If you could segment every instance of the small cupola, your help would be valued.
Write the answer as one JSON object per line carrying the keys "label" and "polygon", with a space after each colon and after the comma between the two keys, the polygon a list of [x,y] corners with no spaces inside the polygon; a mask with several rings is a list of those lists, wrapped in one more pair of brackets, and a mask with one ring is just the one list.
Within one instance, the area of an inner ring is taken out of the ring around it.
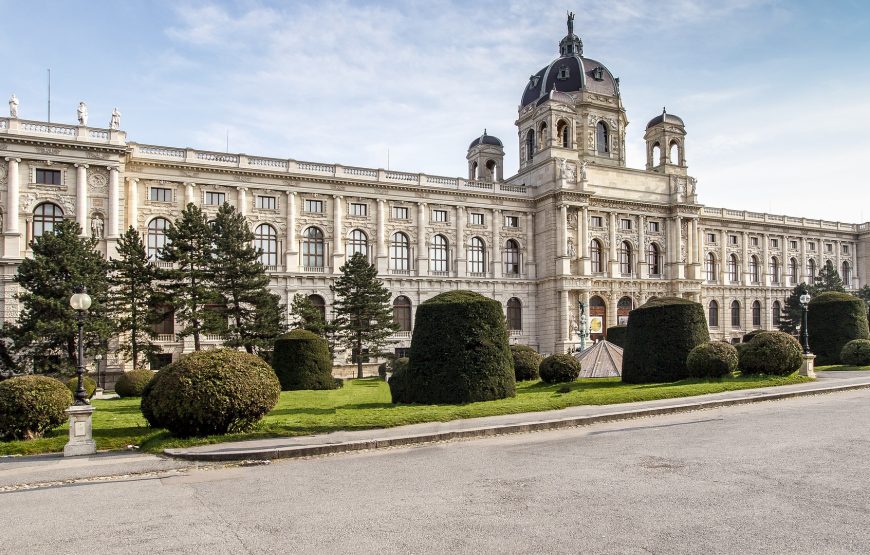
{"label": "small cupola", "polygon": [[502,141],[496,137],[488,134],[485,128],[483,134],[470,143],[467,154],[468,168],[468,180],[479,181],[499,182],[503,181],[504,150]]}
{"label": "small cupola", "polygon": [[685,125],[682,119],[676,115],[667,113],[666,108],[663,108],[662,114],[650,120],[646,127],[645,138],[647,150],[647,170],[670,174],[687,175],[687,167],[685,151]]}

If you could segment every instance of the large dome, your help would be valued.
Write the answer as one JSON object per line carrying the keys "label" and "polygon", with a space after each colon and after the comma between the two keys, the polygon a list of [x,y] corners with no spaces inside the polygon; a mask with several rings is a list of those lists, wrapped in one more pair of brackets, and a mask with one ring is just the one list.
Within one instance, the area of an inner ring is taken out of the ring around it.
{"label": "large dome", "polygon": [[573,31],[573,14],[569,14],[568,23],[568,33],[560,43],[560,56],[531,76],[523,93],[521,107],[545,101],[554,89],[559,92],[569,93],[587,91],[612,96],[619,96],[618,81],[604,65],[595,60],[583,57],[583,42]]}

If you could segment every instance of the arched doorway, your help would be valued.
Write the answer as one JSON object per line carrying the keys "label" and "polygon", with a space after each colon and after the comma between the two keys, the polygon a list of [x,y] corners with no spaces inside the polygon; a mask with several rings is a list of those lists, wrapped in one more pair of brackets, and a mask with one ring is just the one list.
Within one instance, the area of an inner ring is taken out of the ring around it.
{"label": "arched doorway", "polygon": [[634,309],[634,303],[632,297],[625,296],[618,301],[617,308],[617,325],[627,325],[629,313]]}
{"label": "arched doorway", "polygon": [[605,336],[604,332],[607,326],[606,307],[604,300],[599,296],[591,296],[589,303],[589,323],[590,339],[594,341],[603,340]]}

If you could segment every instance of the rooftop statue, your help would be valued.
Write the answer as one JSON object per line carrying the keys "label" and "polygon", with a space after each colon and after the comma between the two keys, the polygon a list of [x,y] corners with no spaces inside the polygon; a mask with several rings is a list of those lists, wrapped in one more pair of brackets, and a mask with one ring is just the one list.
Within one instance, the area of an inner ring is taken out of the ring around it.
{"label": "rooftop statue", "polygon": [[88,110],[86,105],[84,101],[81,101],[78,106],[77,113],[78,121],[79,125],[87,126],[88,116]]}
{"label": "rooftop statue", "polygon": [[15,94],[13,93],[9,101],[9,109],[11,118],[18,118],[18,110],[19,102]]}

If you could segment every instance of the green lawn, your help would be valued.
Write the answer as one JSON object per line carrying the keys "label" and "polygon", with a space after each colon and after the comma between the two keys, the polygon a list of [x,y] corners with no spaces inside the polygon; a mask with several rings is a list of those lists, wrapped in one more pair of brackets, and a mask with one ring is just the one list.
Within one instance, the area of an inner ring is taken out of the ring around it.
{"label": "green lawn", "polygon": [[[388,385],[379,379],[348,380],[342,389],[330,391],[305,391],[283,392],[276,407],[251,433],[178,440],[163,429],[150,429],[139,411],[139,399],[98,400],[93,403],[96,409],[93,418],[94,436],[99,450],[125,449],[127,445],[138,445],[144,451],[159,452],[168,447],[178,447],[245,439],[316,434],[339,430],[382,428],[408,424],[558,409],[582,405],[601,405],[689,396],[751,388],[802,383],[810,379],[796,375],[786,377],[757,376],[729,378],[718,381],[686,380],[674,383],[635,385],[623,384],[618,378],[604,379],[585,379],[572,383],[570,393],[559,393],[560,385],[546,385],[539,382],[523,382],[518,384],[516,398],[459,405],[391,405]],[[67,440],[67,426],[62,426],[43,438],[29,441],[0,442],[0,455],[60,452]]]}
{"label": "green lawn", "polygon": [[814,369],[817,371],[870,371],[870,366],[862,366],[840,365],[830,365],[826,366],[816,366]]}

